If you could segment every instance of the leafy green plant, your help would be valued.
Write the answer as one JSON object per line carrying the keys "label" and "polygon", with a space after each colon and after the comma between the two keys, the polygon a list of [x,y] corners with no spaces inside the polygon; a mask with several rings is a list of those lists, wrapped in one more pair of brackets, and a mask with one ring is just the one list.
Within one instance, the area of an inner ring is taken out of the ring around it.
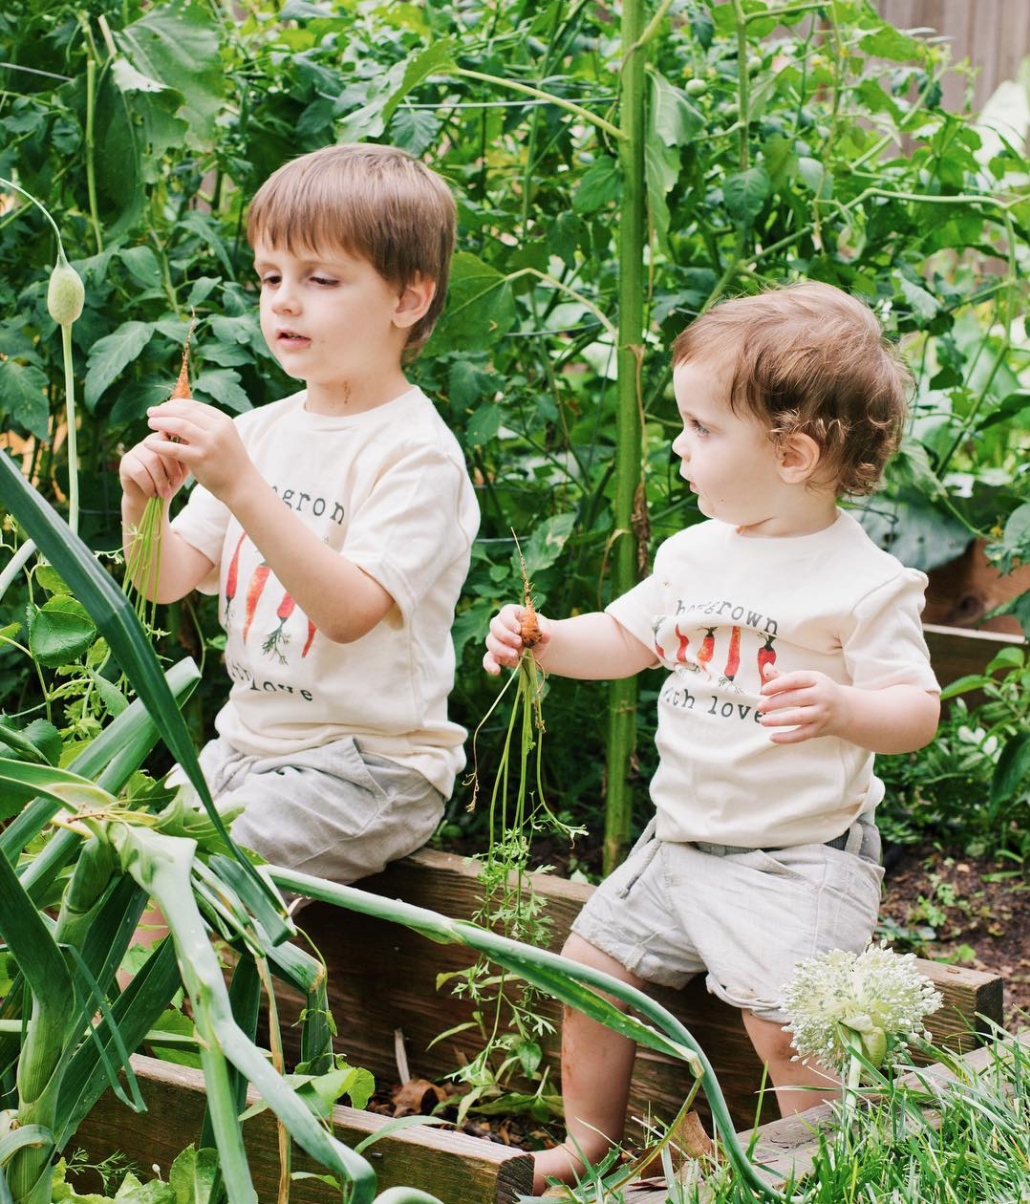
{"label": "leafy green plant", "polygon": [[[1009,855],[1021,861],[1030,853],[1030,735],[1026,729],[1030,715],[1030,676],[1024,647],[1008,646],[992,659],[983,673],[962,677],[944,688],[942,698],[947,705],[935,743],[916,754],[878,759],[879,770],[888,789],[882,815],[885,834],[894,840],[913,841],[929,834],[947,845],[961,847],[971,855]],[[971,706],[967,704],[964,695],[975,695]]]}
{"label": "leafy green plant", "polygon": [[[979,533],[1014,549],[1019,529],[993,536],[1027,500],[1019,463],[1029,421],[1021,395],[1027,355],[1017,318],[1025,306],[1028,210],[1023,148],[980,132],[968,114],[941,107],[941,79],[949,69],[946,44],[894,30],[867,0],[796,4],[757,0],[626,5],[616,14],[573,0],[543,6],[275,4],[258,0],[243,17],[179,1],[143,7],[138,1],[80,21],[33,0],[12,0],[0,17],[8,62],[0,105],[0,170],[65,214],[65,249],[90,291],[73,336],[80,358],[83,533],[91,544],[118,546],[113,464],[117,443],[138,439],[146,406],[169,394],[191,306],[199,315],[194,395],[238,412],[293,388],[271,359],[256,325],[241,218],[247,196],[286,156],[341,139],[386,139],[424,157],[447,177],[460,201],[460,237],[447,312],[412,373],[439,403],[476,473],[485,521],[454,633],[463,660],[453,707],[469,728],[487,711],[495,689],[479,675],[474,648],[510,581],[510,527],[540,535],[541,564],[529,564],[540,600],[555,614],[595,608],[642,570],[652,543],[698,517],[672,466],[668,344],[689,320],[724,295],[802,276],[828,280],[866,297],[911,354],[919,384],[914,424],[885,495],[871,501],[863,518],[891,547],[919,523],[936,555]],[[66,454],[47,443],[47,425],[58,425],[60,370],[46,349],[52,326],[44,305],[51,236],[34,209],[13,205],[0,218],[0,354],[0,406],[50,496],[66,495]],[[596,684],[565,685],[549,699],[548,789],[571,821],[601,832],[598,799],[612,795],[609,861],[627,833],[627,797],[643,813],[653,756],[647,682],[636,700],[622,695],[601,706]],[[0,662],[20,711],[36,703],[38,682],[11,655]],[[163,623],[171,643],[190,631],[190,610],[178,605]],[[459,799],[450,823],[472,838],[484,830]],[[210,641],[218,623],[207,602],[199,614]],[[196,714],[216,688],[202,685],[192,705]]]}

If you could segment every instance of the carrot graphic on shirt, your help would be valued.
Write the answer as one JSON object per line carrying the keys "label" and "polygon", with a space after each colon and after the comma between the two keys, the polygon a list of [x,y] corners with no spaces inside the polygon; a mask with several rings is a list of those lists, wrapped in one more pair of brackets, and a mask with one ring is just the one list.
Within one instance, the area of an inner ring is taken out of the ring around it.
{"label": "carrot graphic on shirt", "polygon": [[658,633],[661,623],[661,619],[652,622],[653,646],[654,650],[659,659],[664,661],[665,657],[664,651],[658,641]]}
{"label": "carrot graphic on shirt", "polygon": [[732,683],[740,665],[740,650],[741,630],[739,626],[734,626],[731,631],[730,644],[726,662],[723,672],[723,680],[728,683]]}
{"label": "carrot graphic on shirt", "polygon": [[308,618],[308,632],[305,644],[301,654],[302,658],[306,657],[311,647],[317,630],[315,624]]}
{"label": "carrot graphic on shirt", "polygon": [[246,602],[246,613],[242,636],[245,643],[252,624],[257,605],[268,579],[270,568],[263,560],[254,570],[248,588]]}
{"label": "carrot graphic on shirt", "polygon": [[763,647],[759,649],[757,657],[760,681],[763,685],[769,679],[770,671],[776,662],[776,652],[773,647],[774,637],[769,634]]}
{"label": "carrot graphic on shirt", "polygon": [[689,642],[689,638],[681,632],[677,623],[674,630],[678,640],[678,646],[676,654],[676,658],[677,662],[682,664],[686,663],[686,655]]}
{"label": "carrot graphic on shirt", "polygon": [[228,630],[233,599],[236,595],[238,584],[238,573],[240,553],[245,537],[245,532],[241,532],[240,537],[231,560],[227,575],[225,591],[225,608],[224,627]]}
{"label": "carrot graphic on shirt", "polygon": [[278,626],[268,635],[262,645],[262,652],[267,655],[275,655],[282,664],[286,664],[286,659],[279,648],[289,642],[290,636],[284,629],[286,623],[292,614],[296,605],[292,596],[286,591],[275,615],[279,620]]}
{"label": "carrot graphic on shirt", "polygon": [[706,633],[699,650],[697,654],[697,664],[711,676],[709,666],[714,654],[715,638],[715,627],[706,628]]}

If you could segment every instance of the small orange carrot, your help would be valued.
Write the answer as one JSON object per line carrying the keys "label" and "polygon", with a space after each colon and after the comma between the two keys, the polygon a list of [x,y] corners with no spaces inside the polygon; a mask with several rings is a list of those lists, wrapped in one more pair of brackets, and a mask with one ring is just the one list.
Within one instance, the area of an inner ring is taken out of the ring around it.
{"label": "small orange carrot", "polygon": [[517,537],[513,531],[519,560],[524,591],[524,601],[522,614],[520,622],[520,635],[524,649],[532,649],[540,640],[542,635],[539,624],[538,617],[533,604],[526,566]]}
{"label": "small orange carrot", "polygon": [[189,399],[191,395],[189,380],[189,351],[191,338],[195,323],[195,315],[191,320],[184,345],[181,366],[175,386],[168,400],[181,399]]}

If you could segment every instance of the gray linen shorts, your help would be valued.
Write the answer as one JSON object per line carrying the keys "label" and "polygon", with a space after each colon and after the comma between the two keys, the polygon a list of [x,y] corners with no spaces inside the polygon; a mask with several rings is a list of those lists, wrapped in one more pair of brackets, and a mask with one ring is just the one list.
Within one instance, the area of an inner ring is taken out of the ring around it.
{"label": "gray linen shorts", "polygon": [[[347,884],[381,871],[387,863],[416,852],[433,834],[444,812],[444,797],[422,775],[384,757],[363,752],[355,739],[346,737],[318,747],[281,756],[260,757],[244,754],[220,737],[208,743],[200,753],[200,764],[216,802],[245,804],[245,809],[230,826],[233,838],[272,864]],[[178,766],[167,779],[173,785],[186,780]]]}
{"label": "gray linen shorts", "polygon": [[814,844],[771,850],[754,849],[722,852],[723,846],[701,846],[656,839],[653,820],[625,862],[595,890],[571,930],[645,981],[677,988],[704,971],[708,990],[736,1008],[753,1010],[761,1019],[783,1023],[790,1019],[782,1009],[782,993],[798,962],[832,948],[861,952],[871,940],[877,917],[883,871],[879,864],[880,838],[874,823],[864,817],[850,826],[846,848]]}

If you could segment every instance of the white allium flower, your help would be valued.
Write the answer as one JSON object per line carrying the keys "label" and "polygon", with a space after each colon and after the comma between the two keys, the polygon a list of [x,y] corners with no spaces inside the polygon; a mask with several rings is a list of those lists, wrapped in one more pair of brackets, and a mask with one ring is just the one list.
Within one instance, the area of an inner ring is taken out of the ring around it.
{"label": "white allium flower", "polygon": [[861,954],[840,950],[830,951],[799,963],[784,995],[784,1006],[793,1019],[783,1030],[793,1033],[795,1047],[802,1060],[813,1058],[842,1072],[851,1057],[848,1030],[860,1039],[863,1052],[873,1065],[896,1061],[902,1047],[924,1032],[923,1018],[940,1007],[943,999],[927,978],[916,971],[914,954],[898,955],[884,943],[870,946]]}

